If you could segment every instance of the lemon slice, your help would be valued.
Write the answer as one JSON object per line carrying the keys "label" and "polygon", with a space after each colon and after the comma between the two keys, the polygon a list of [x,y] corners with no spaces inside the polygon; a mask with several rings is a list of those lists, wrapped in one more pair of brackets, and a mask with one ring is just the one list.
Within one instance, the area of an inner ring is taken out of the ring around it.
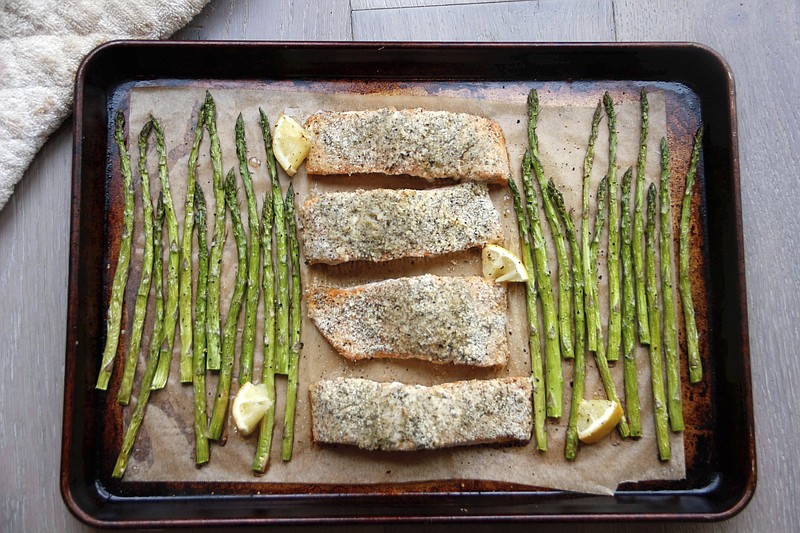
{"label": "lemon slice", "polygon": [[577,423],[578,437],[582,442],[589,444],[597,442],[607,435],[614,429],[621,419],[623,415],[623,410],[620,403],[614,401],[598,399],[591,400],[581,400],[578,410],[578,419]]}
{"label": "lemon slice", "polygon": [[233,402],[232,409],[232,413],[234,421],[240,433],[246,436],[253,432],[258,425],[265,414],[272,405],[272,401],[270,398],[265,384],[254,385],[248,381],[238,392]]}
{"label": "lemon slice", "polygon": [[295,175],[299,167],[307,157],[311,147],[311,138],[309,133],[296,121],[292,118],[284,114],[280,114],[276,123],[273,136],[272,148],[277,161],[290,177]]}
{"label": "lemon slice", "polygon": [[523,282],[528,280],[528,275],[527,270],[518,257],[508,250],[502,247],[493,244],[489,244],[483,247],[482,254],[482,260],[483,276],[498,282]]}

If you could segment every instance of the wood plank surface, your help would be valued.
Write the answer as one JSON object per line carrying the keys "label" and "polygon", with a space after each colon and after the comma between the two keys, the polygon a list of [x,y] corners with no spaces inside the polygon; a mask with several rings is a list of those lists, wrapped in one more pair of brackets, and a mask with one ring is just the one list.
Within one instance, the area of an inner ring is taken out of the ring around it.
{"label": "wood plank surface", "polygon": [[[758,452],[759,484],[754,499],[741,514],[722,524],[604,524],[596,527],[577,524],[537,524],[537,531],[765,531],[797,531],[800,523],[800,461],[796,449],[800,434],[795,420],[800,404],[800,361],[795,348],[800,345],[800,219],[795,212],[799,204],[800,94],[800,8],[795,0],[739,1],[643,0],[553,0],[488,2],[481,0],[343,0],[320,2],[312,0],[214,0],[177,37],[189,39],[339,40],[574,41],[696,41],[710,45],[729,61],[736,79],[748,290],[748,300]],[[60,497],[58,484],[63,386],[72,128],[69,119],[41,150],[0,216],[0,297],[3,303],[0,336],[5,367],[0,383],[0,531],[90,531],[70,515]],[[364,526],[358,531],[462,531],[464,526]],[[352,531],[357,528],[340,526],[320,528],[303,527],[292,531]],[[505,531],[506,527],[484,524],[469,527],[475,531]]]}
{"label": "wood plank surface", "polygon": [[383,9],[397,9],[413,7],[440,6],[452,6],[472,4],[495,4],[505,2],[518,2],[521,0],[351,0],[350,4],[353,11]]}
{"label": "wood plank surface", "polygon": [[[614,31],[612,3],[608,0],[533,0],[513,2],[435,5],[418,7],[419,2],[409,2],[415,6],[401,9],[377,9],[353,11],[353,32],[355,40],[476,41],[498,42],[503,41],[614,41]],[[566,25],[555,21],[570,21]]]}
{"label": "wood plank surface", "polygon": [[301,40],[344,41],[352,39],[350,9],[348,0],[328,0],[324,1],[310,0],[270,0],[260,1],[212,0],[194,20],[172,37],[176,39],[203,40],[285,40],[292,41]]}

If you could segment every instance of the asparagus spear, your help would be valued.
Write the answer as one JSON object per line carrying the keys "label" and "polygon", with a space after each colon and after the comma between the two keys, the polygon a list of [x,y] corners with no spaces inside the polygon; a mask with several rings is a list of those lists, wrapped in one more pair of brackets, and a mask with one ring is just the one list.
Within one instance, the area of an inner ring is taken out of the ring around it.
{"label": "asparagus spear", "polygon": [[289,350],[289,270],[288,245],[282,192],[278,178],[276,162],[272,148],[272,138],[268,119],[265,113],[259,108],[262,131],[266,153],[266,158],[272,185],[273,208],[276,248],[277,270],[277,291],[276,314],[277,337],[275,351],[275,374],[288,374]]}
{"label": "asparagus spear", "polygon": [[529,338],[529,343],[533,389],[534,423],[534,432],[538,451],[547,451],[547,436],[545,427],[546,417],[546,405],[544,367],[541,350],[541,343],[538,329],[539,325],[536,297],[536,285],[535,270],[528,227],[524,209],[517,186],[513,180],[509,180],[509,187],[511,192],[519,230],[522,259],[528,274],[528,278],[525,285]]}
{"label": "asparagus spear", "polygon": [[210,154],[212,165],[215,206],[214,223],[209,261],[209,267],[207,287],[208,292],[206,336],[207,344],[207,367],[211,370],[220,370],[220,329],[221,325],[220,308],[220,279],[222,256],[225,239],[225,218],[226,214],[224,184],[220,143],[217,131],[216,120],[216,105],[211,95],[207,90],[204,106],[206,110],[206,127],[208,131],[210,140]]}
{"label": "asparagus spear", "polygon": [[621,339],[621,313],[619,267],[619,217],[618,186],[616,164],[617,141],[616,118],[613,101],[607,91],[603,98],[608,119],[609,139],[608,196],[609,229],[608,234],[608,254],[607,258],[609,294],[609,315],[607,361],[617,361],[619,357],[619,351]]}
{"label": "asparagus spear", "polygon": [[564,222],[566,236],[570,246],[572,257],[572,274],[574,289],[573,295],[574,299],[575,347],[575,354],[573,372],[573,381],[569,421],[566,436],[565,457],[571,460],[576,457],[578,444],[577,433],[577,421],[579,404],[584,395],[585,383],[585,349],[585,320],[583,307],[584,291],[584,282],[582,272],[581,252],[575,227],[571,217],[566,208],[562,194],[556,187],[551,179],[548,183],[548,193],[551,197],[560,217]]}
{"label": "asparagus spear", "polygon": [[637,371],[634,347],[635,343],[635,297],[632,261],[632,247],[630,198],[632,179],[632,170],[630,167],[623,176],[621,190],[621,206],[622,210],[621,223],[622,243],[621,254],[622,276],[622,349],[624,365],[624,380],[626,404],[631,436],[636,437],[641,437],[641,420],[638,394]]}
{"label": "asparagus spear", "polygon": [[698,335],[693,304],[689,266],[690,251],[689,242],[689,229],[690,223],[692,194],[699,158],[699,154],[702,143],[703,129],[702,124],[695,134],[692,154],[689,169],[687,173],[681,213],[679,241],[679,285],[683,306],[687,343],[687,352],[690,382],[696,383],[702,380],[702,366],[699,354],[698,343]]}
{"label": "asparagus spear", "polygon": [[663,371],[661,351],[661,314],[658,293],[658,283],[656,278],[655,255],[655,247],[656,189],[655,185],[651,184],[648,191],[647,200],[646,253],[646,281],[650,339],[651,380],[653,393],[655,422],[658,452],[661,460],[666,461],[670,459],[671,454],[668,427],[667,405],[663,380]]}
{"label": "asparagus spear", "polygon": [[275,276],[273,268],[272,251],[273,207],[271,194],[269,190],[265,195],[262,210],[261,246],[263,253],[263,269],[262,284],[265,305],[264,318],[263,361],[261,381],[266,385],[269,396],[272,402],[260,425],[257,447],[252,466],[253,471],[263,473],[267,467],[272,441],[275,411],[275,381],[274,377],[275,331],[275,307],[274,292]]}
{"label": "asparagus spear", "polygon": [[225,322],[222,342],[220,370],[214,404],[208,431],[208,437],[213,440],[219,440],[223,432],[229,400],[230,387],[234,363],[234,354],[238,320],[244,294],[247,277],[247,243],[236,193],[235,175],[232,168],[227,175],[225,183],[225,200],[231,215],[233,227],[233,233],[237,249],[237,268],[234,287],[228,312]]}
{"label": "asparagus spear", "polygon": [[179,283],[179,305],[180,309],[179,318],[181,347],[180,360],[180,382],[187,383],[192,382],[193,366],[193,353],[192,344],[193,340],[192,319],[192,271],[193,235],[195,217],[194,212],[195,188],[199,148],[202,140],[205,120],[205,106],[201,106],[194,132],[194,139],[188,160],[187,187],[184,203],[184,223],[181,247]]}
{"label": "asparagus spear", "polygon": [[162,282],[163,272],[163,255],[162,230],[165,212],[162,194],[159,194],[155,212],[154,231],[152,244],[154,257],[153,266],[153,288],[155,295],[155,312],[148,358],[133,413],[128,427],[124,436],[122,446],[112,473],[112,478],[121,478],[125,473],[138,431],[143,420],[152,388],[152,384],[158,365],[164,318],[164,307]]}
{"label": "asparagus spear", "polygon": [[163,388],[167,381],[170,369],[176,325],[178,320],[179,264],[178,226],[171,196],[167,167],[167,157],[163,131],[158,121],[152,119],[156,142],[156,148],[159,158],[159,175],[161,183],[165,209],[165,217],[169,241],[166,288],[167,294],[164,324],[162,332],[162,342],[157,371],[151,386],[155,389]]}
{"label": "asparagus spear", "polygon": [[142,266],[142,273],[137,293],[130,344],[125,363],[123,375],[118,394],[118,402],[122,405],[128,405],[131,396],[136,369],[138,362],[151,283],[153,263],[153,210],[149,186],[149,176],[146,156],[147,140],[152,130],[152,124],[149,120],[141,130],[139,137],[139,160],[138,164],[141,181],[144,231],[145,241]]}
{"label": "asparagus spear", "polygon": [[290,316],[291,320],[290,333],[290,355],[288,371],[287,393],[284,416],[284,432],[281,457],[283,461],[289,461],[292,455],[294,436],[294,429],[299,367],[299,363],[302,316],[301,311],[301,284],[298,241],[294,202],[294,190],[290,183],[287,192],[285,202],[285,211],[291,263],[291,306]]}
{"label": "asparagus spear", "polygon": [[[598,254],[603,228],[605,221],[605,209],[608,181],[606,176],[599,182],[596,198],[598,206],[597,207],[594,230],[589,252],[590,262],[590,289],[593,294],[593,298],[596,304],[599,303],[598,270]],[[603,335],[600,310],[599,305],[595,305],[592,311],[594,316],[596,331],[598,338],[598,344]],[[602,353],[606,354],[604,348]],[[601,348],[598,345],[598,352]]]}
{"label": "asparagus spear", "polygon": [[[596,215],[594,234],[590,249],[590,262],[591,266],[590,277],[590,283],[594,296],[595,301],[598,301],[598,275],[597,268],[599,244],[604,222],[605,203],[607,191],[607,177],[603,177],[599,185],[597,195],[598,207]],[[606,356],[606,346],[604,341],[599,306],[595,305],[593,309],[597,331],[597,349],[594,354],[605,392],[608,399],[619,403],[615,385],[611,375]],[[619,434],[624,438],[630,436],[630,431],[624,414],[618,425]]]}
{"label": "asparagus spear", "polygon": [[557,213],[547,192],[547,184],[540,158],[536,130],[540,108],[537,91],[533,88],[528,94],[528,137],[534,173],[537,179],[542,196],[543,207],[553,238],[557,256],[559,288],[558,295],[559,329],[561,345],[561,353],[564,358],[570,359],[574,357],[573,349],[571,320],[572,316],[571,304],[572,294],[567,247]]}
{"label": "asparagus spear", "polygon": [[682,413],[680,366],[678,351],[677,329],[673,293],[673,262],[671,250],[672,238],[672,226],[670,189],[669,154],[666,139],[662,137],[661,144],[660,210],[660,267],[662,290],[663,314],[663,330],[664,352],[666,364],[668,407],[670,424],[673,431],[680,431],[684,429],[684,423]]}
{"label": "asparagus spear", "polygon": [[643,89],[640,94],[641,118],[641,127],[638,159],[637,164],[637,173],[633,222],[633,262],[635,279],[636,301],[636,312],[638,327],[639,339],[642,344],[649,344],[650,340],[648,312],[647,305],[647,296],[645,288],[645,268],[643,254],[644,234],[645,170],[647,150],[648,120],[649,106],[646,93]]}
{"label": "asparagus spear", "polygon": [[209,260],[207,241],[206,206],[204,195],[199,185],[195,181],[194,194],[194,214],[197,233],[198,249],[198,274],[196,295],[194,329],[193,336],[193,368],[194,420],[196,459],[196,464],[202,464],[209,461],[209,449],[207,435],[207,422],[206,389],[205,375],[206,371],[206,319],[208,264]]}
{"label": "asparagus spear", "polygon": [[581,228],[582,232],[582,258],[583,276],[586,289],[584,294],[585,304],[585,315],[587,323],[587,346],[590,351],[597,351],[597,324],[595,310],[597,303],[595,294],[590,283],[592,270],[590,248],[589,213],[590,179],[593,164],[594,152],[594,147],[598,133],[599,123],[601,119],[602,103],[598,102],[593,118],[590,136],[584,161],[584,169],[583,176]]}
{"label": "asparagus spear", "polygon": [[98,390],[107,390],[109,380],[113,371],[113,366],[118,346],[120,333],[122,306],[128,275],[133,227],[133,218],[134,202],[130,160],[124,135],[125,120],[122,110],[118,110],[115,119],[115,128],[114,137],[118,148],[120,163],[120,169],[123,181],[123,227],[120,239],[120,248],[117,261],[117,265],[112,284],[112,288],[108,311],[106,341],[101,366],[96,385]]}
{"label": "asparagus spear", "polygon": [[256,205],[256,199],[247,161],[247,149],[245,137],[243,120],[241,112],[237,119],[235,128],[236,136],[236,149],[239,162],[240,174],[243,181],[247,199],[249,238],[250,244],[249,248],[248,271],[245,313],[245,321],[242,339],[239,370],[239,385],[251,381],[255,342],[256,319],[259,295],[260,229],[260,222]]}
{"label": "asparagus spear", "polygon": [[525,194],[527,215],[530,222],[530,228],[531,242],[535,259],[538,295],[542,303],[545,334],[545,379],[547,416],[557,418],[561,416],[562,410],[562,393],[563,381],[559,345],[558,325],[545,243],[538,213],[538,207],[531,177],[532,160],[530,152],[526,152],[523,158],[522,171],[523,189]]}

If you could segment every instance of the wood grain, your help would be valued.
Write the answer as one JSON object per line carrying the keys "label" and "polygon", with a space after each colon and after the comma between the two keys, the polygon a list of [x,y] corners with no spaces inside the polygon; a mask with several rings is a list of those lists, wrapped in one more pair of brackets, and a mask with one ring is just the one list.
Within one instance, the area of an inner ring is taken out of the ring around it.
{"label": "wood grain", "polygon": [[0,216],[0,291],[3,313],[0,323],[0,335],[5,370],[0,385],[0,476],[4,481],[0,490],[0,529],[7,531],[72,531],[79,525],[68,513],[61,499],[58,482],[63,394],[64,346],[66,331],[66,299],[70,194],[71,124],[64,124],[47,142],[26,173]]}
{"label": "wood grain", "polygon": [[[730,62],[737,83],[743,208],[760,486],[753,501],[740,515],[722,524],[666,525],[539,525],[541,531],[690,531],[793,531],[800,521],[800,468],[795,443],[800,440],[800,430],[787,422],[797,415],[800,398],[800,360],[795,351],[800,342],[800,267],[800,217],[796,216],[800,138],[800,73],[800,9],[794,0],[741,1],[641,0],[551,0],[488,2],[479,0],[343,0],[327,2],[278,0],[256,1],[213,0],[203,12],[175,37],[189,39],[544,41],[641,40],[697,41],[712,46]],[[0,296],[4,305],[0,333],[5,371],[0,384],[0,530],[6,531],[88,531],[64,507],[58,488],[65,327],[71,137],[69,120],[42,149],[0,216]],[[418,531],[421,526],[366,526],[359,531]],[[478,524],[471,531],[502,531],[504,527]],[[435,526],[430,531],[462,531],[460,526]],[[354,527],[325,527],[324,531],[352,531]],[[293,531],[323,531],[304,527]]]}
{"label": "wood grain", "polygon": [[321,2],[314,0],[271,0],[251,2],[249,1],[219,0],[210,2],[202,12],[185,28],[176,33],[173,39],[210,40],[318,40],[323,41],[352,40],[349,0],[328,0]]}
{"label": "wood grain", "polygon": [[351,0],[350,4],[353,11],[375,9],[397,9],[413,7],[436,6],[452,6],[472,4],[493,4],[505,2],[516,2],[520,0]]}
{"label": "wood grain", "polygon": [[[468,5],[438,5],[397,9],[373,9],[353,12],[353,34],[355,40],[480,41],[498,42],[505,41],[605,41],[614,40],[612,3],[608,0],[546,0],[540,1],[501,2],[493,4],[479,3]],[[566,25],[556,21],[570,21]],[[414,6],[420,2],[408,2]]]}

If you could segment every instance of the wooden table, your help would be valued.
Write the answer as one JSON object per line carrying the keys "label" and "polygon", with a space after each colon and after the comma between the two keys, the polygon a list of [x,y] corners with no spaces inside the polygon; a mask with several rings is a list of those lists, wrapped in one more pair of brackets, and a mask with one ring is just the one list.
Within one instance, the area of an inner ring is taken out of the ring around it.
{"label": "wooden table", "polygon": [[[792,0],[541,0],[537,1],[469,0],[252,0],[215,0],[176,37],[190,39],[301,40],[544,41],[696,41],[712,46],[728,60],[737,82],[742,191],[754,397],[758,448],[758,486],[754,499],[741,514],[722,524],[677,525],[602,525],[600,531],[659,531],[677,528],[708,531],[787,531],[800,529],[800,466],[798,417],[800,404],[800,327],[800,218],[795,213],[800,200],[798,173],[800,145],[800,5]],[[4,531],[80,531],[88,529],[71,516],[62,501],[58,486],[63,386],[72,120],[68,120],[41,150],[0,216],[0,295],[3,317],[0,323],[4,367],[0,381],[0,529]],[[537,530],[569,531],[590,529],[579,525],[542,525]],[[344,527],[327,527],[325,531],[350,531]],[[386,529],[411,531],[419,525]],[[478,526],[474,530],[493,530],[493,526]],[[380,531],[385,528],[372,525],[367,531]]]}

